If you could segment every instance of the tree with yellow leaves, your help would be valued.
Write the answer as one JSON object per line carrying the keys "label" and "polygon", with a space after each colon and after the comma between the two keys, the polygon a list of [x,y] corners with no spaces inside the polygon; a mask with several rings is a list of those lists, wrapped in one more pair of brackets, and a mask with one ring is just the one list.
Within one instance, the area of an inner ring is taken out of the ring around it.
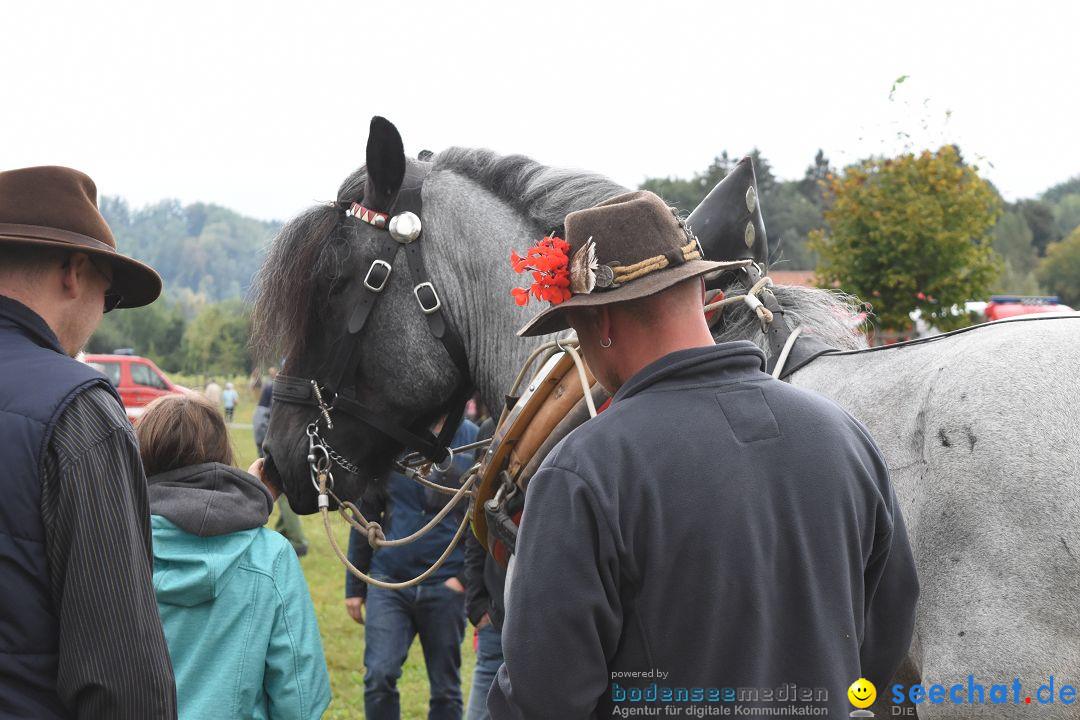
{"label": "tree with yellow leaves", "polygon": [[990,233],[1001,210],[1001,201],[989,183],[978,176],[976,167],[965,164],[956,146],[947,145],[934,152],[864,160],[825,180],[826,209],[824,214],[829,230],[813,232],[810,245],[821,257],[815,274],[822,285],[837,285],[871,303],[880,329],[902,331],[910,326],[909,313],[917,308],[928,322],[944,331],[967,324],[968,318],[961,313],[964,301],[984,297],[1000,271],[999,260],[991,248]]}

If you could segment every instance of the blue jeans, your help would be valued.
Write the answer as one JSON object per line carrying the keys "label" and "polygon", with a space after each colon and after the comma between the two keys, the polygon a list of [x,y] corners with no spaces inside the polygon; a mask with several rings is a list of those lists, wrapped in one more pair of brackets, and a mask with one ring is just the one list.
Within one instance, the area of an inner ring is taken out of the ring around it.
{"label": "blue jeans", "polygon": [[366,671],[364,680],[365,714],[368,720],[398,720],[400,716],[400,702],[397,684],[410,647],[418,633],[422,646],[430,685],[429,720],[462,720],[462,699],[460,675],[461,651],[465,625],[464,595],[445,586],[442,581],[399,590],[388,590],[369,586],[366,603],[365,644],[364,660]]}
{"label": "blue jeans", "polygon": [[504,663],[501,642],[501,632],[489,622],[478,630],[478,639],[477,656],[469,702],[465,720],[490,720],[487,705],[487,696],[500,666]]}

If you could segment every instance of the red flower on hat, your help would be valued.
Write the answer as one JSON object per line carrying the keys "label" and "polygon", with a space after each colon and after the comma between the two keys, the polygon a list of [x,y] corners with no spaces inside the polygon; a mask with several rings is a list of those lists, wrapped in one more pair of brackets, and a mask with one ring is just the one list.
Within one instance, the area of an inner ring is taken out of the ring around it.
{"label": "red flower on hat", "polygon": [[528,303],[530,295],[538,300],[547,301],[553,304],[558,304],[571,298],[569,272],[569,244],[564,240],[556,236],[545,236],[522,257],[512,250],[511,261],[514,270],[519,273],[530,271],[534,281],[529,288],[512,288],[512,294],[517,304],[522,306]]}

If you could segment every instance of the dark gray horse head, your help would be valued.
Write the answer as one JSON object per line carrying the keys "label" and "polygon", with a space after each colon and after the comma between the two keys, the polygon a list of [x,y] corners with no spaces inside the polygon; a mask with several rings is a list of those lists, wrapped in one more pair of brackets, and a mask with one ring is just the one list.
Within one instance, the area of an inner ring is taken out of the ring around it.
{"label": "dark gray horse head", "polygon": [[[373,478],[382,476],[405,444],[394,429],[421,437],[470,380],[447,359],[447,350],[432,334],[419,303],[432,298],[417,296],[403,237],[391,238],[390,223],[405,209],[419,211],[421,186],[432,165],[405,157],[399,131],[384,118],[375,117],[370,124],[365,166],[344,180],[334,202],[314,207],[289,222],[276,238],[254,284],[254,342],[264,354],[282,353],[286,361],[278,379],[265,446],[267,477],[284,490],[299,513],[313,512],[317,497],[308,472],[308,427],[316,426],[320,437],[346,460],[333,465],[335,492],[342,498],[358,499]],[[327,417],[318,406],[318,397],[329,410]],[[316,397],[311,381],[320,387]]]}

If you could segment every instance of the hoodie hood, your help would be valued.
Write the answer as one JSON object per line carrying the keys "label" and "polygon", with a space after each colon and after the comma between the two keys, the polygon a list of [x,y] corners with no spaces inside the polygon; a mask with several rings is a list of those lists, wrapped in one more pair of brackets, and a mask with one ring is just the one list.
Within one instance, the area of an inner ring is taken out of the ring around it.
{"label": "hoodie hood", "polygon": [[164,517],[186,532],[202,537],[211,537],[264,526],[273,507],[273,497],[260,481],[251,475],[236,468],[218,463],[207,463],[181,468],[152,476],[147,479],[151,514]]}
{"label": "hoodie hood", "polygon": [[255,528],[218,536],[200,537],[186,532],[161,515],[150,515],[154,550],[154,587],[159,603],[189,607],[200,605],[218,597],[232,579],[261,528]]}
{"label": "hoodie hood", "polygon": [[216,463],[188,467],[148,477],[154,556],[154,585],[159,603],[190,607],[213,600],[226,588],[267,519],[273,504],[271,495],[256,478],[235,468]]}

